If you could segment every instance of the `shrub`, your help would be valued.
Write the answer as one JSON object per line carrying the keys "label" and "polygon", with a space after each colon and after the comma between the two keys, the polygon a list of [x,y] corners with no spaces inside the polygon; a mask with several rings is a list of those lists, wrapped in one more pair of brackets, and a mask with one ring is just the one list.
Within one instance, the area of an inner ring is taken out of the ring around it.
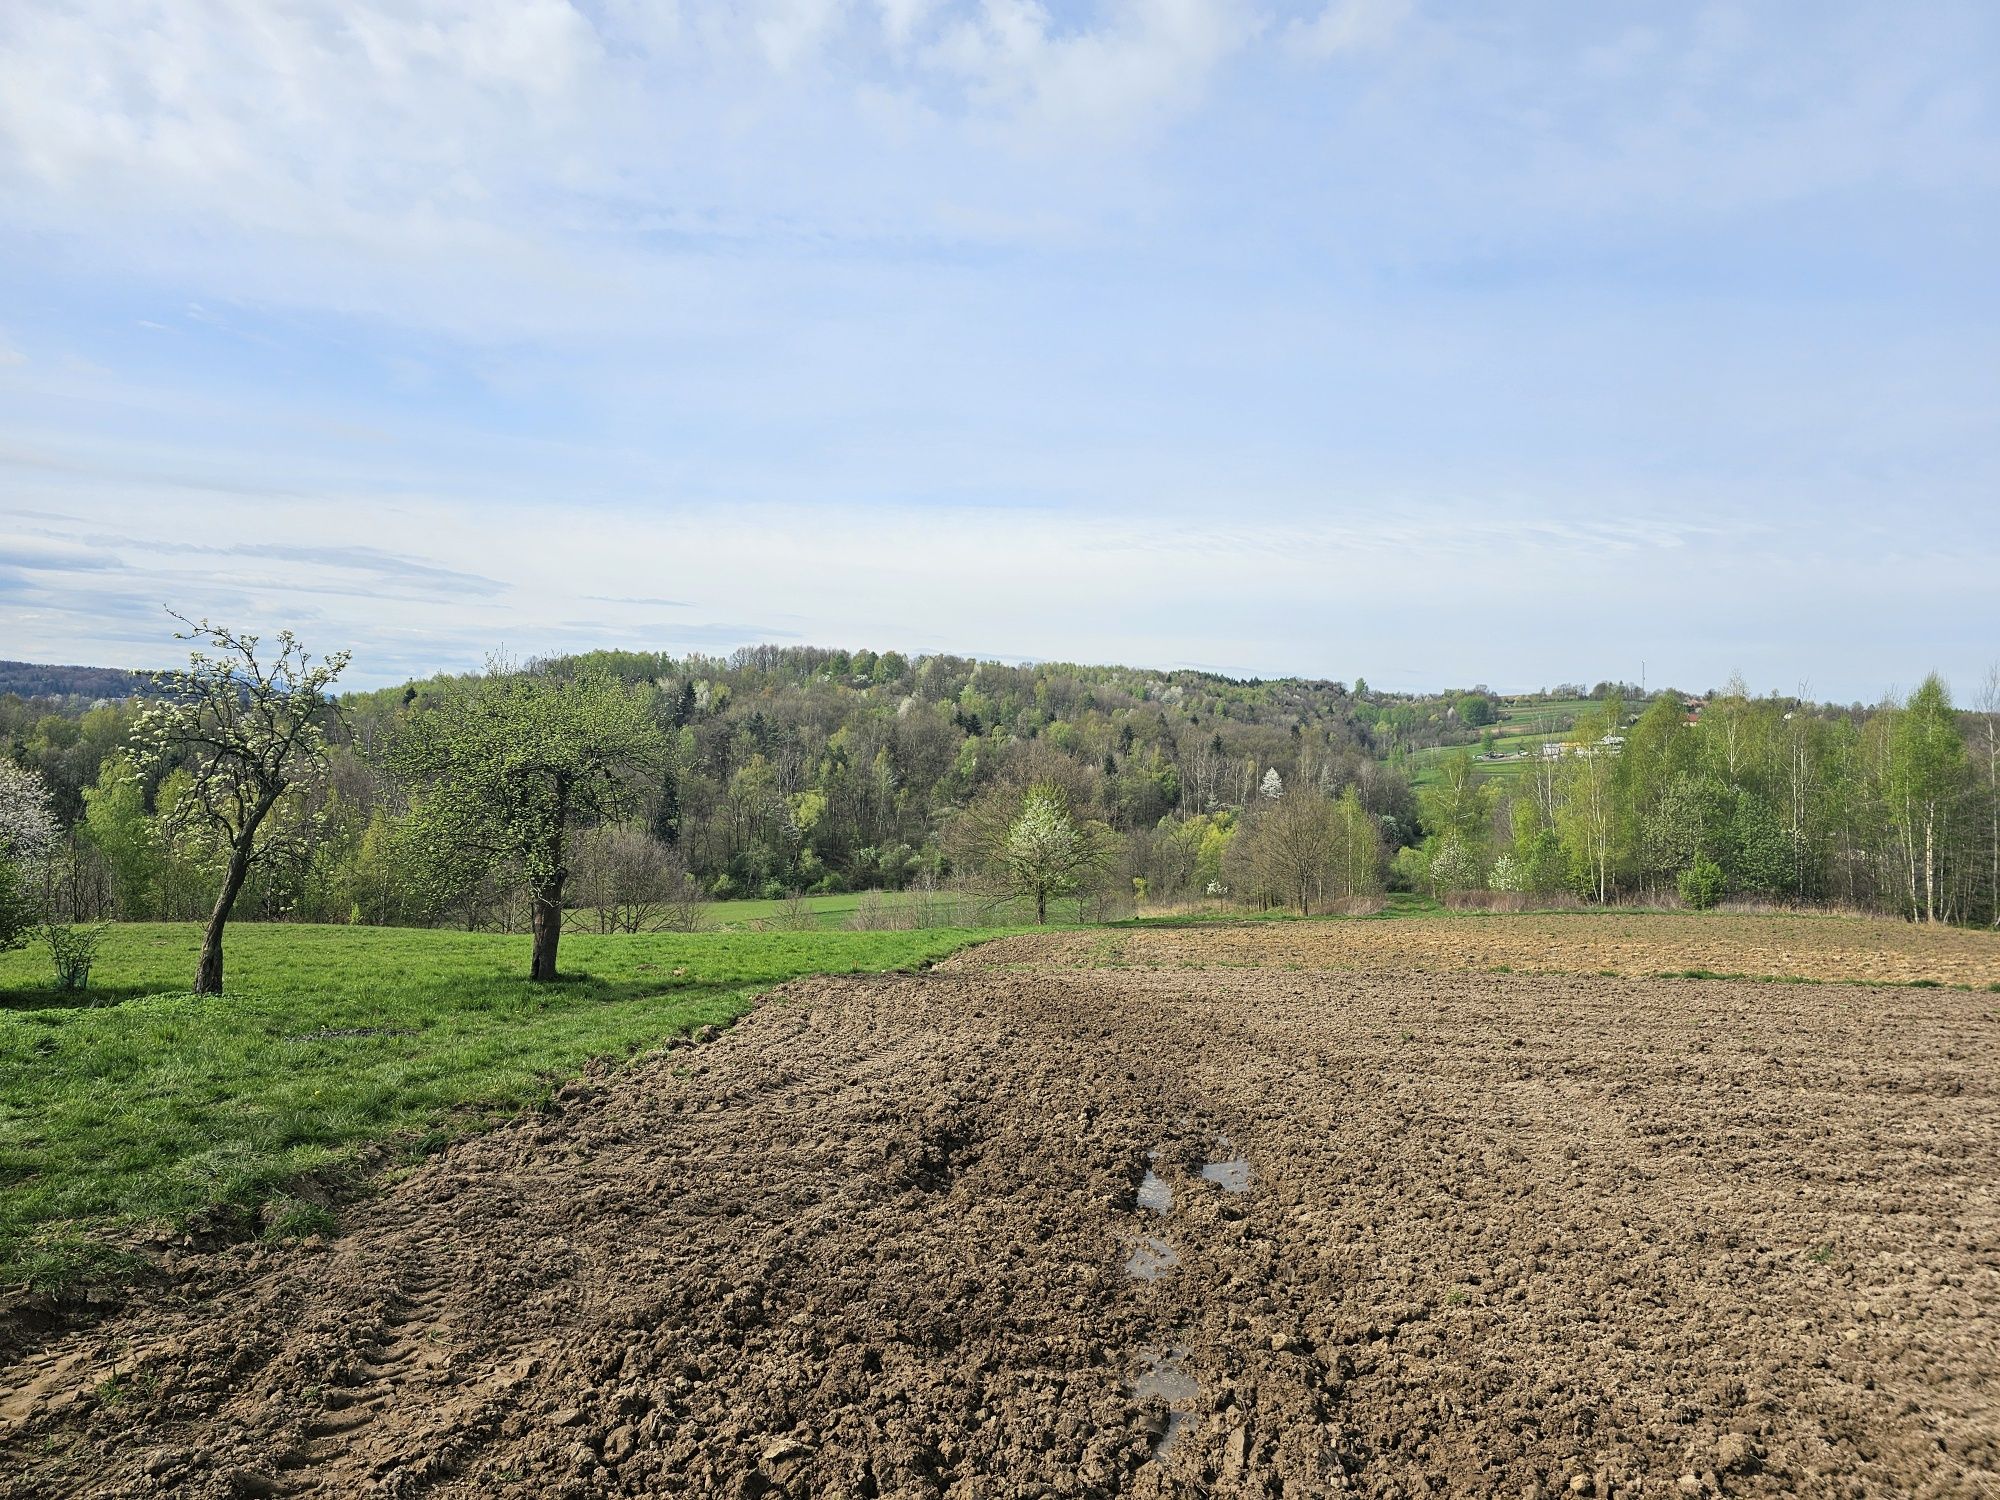
{"label": "shrub", "polygon": [[1697,855],[1694,861],[1677,879],[1678,893],[1689,908],[1703,910],[1714,907],[1724,894],[1724,873],[1720,865],[1705,855]]}
{"label": "shrub", "polygon": [[87,988],[89,976],[106,924],[100,923],[82,926],[68,926],[51,923],[44,926],[42,934],[50,950],[55,970],[57,990],[79,992]]}

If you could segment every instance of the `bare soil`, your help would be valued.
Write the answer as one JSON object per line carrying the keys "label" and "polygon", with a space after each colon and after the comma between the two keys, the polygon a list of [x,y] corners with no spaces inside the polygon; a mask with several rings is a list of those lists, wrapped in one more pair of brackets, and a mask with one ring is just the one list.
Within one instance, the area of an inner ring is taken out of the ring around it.
{"label": "bare soil", "polygon": [[1892,984],[1929,983],[1977,988],[2000,985],[2000,933],[1855,916],[1592,912],[1332,921],[1223,923],[1023,935],[969,950],[950,962],[955,966],[1245,965],[1275,969],[1511,970],[1526,973],[1579,973],[1642,977],[1693,970],[1719,976]]}
{"label": "bare soil", "polygon": [[1285,972],[1244,968],[995,969],[973,963],[948,973],[795,983],[717,1041],[568,1087],[552,1113],[462,1144],[351,1214],[337,1239],[189,1256],[174,1290],[30,1351],[0,1375],[0,1496],[837,1496],[2000,1495],[2000,1001],[1964,992],[1454,973]]}

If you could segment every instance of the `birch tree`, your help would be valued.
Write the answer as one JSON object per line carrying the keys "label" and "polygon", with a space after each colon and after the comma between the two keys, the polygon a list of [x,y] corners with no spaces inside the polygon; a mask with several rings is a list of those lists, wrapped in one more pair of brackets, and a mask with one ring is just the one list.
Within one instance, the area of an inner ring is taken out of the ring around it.
{"label": "birch tree", "polygon": [[1889,737],[1889,814],[1904,843],[1908,876],[1907,896],[1911,915],[1920,921],[1938,921],[1951,820],[1964,791],[1967,767],[1966,753],[1946,687],[1936,673],[1928,677],[1894,718]]}
{"label": "birch tree", "polygon": [[1362,804],[1356,787],[1349,785],[1334,806],[1335,871],[1340,894],[1346,898],[1375,893],[1381,889],[1384,856],[1381,824]]}
{"label": "birch tree", "polygon": [[1558,775],[1557,827],[1573,865],[1600,904],[1609,900],[1617,814],[1614,759],[1600,740],[1616,720],[1607,713],[1583,715],[1573,733],[1574,752],[1563,757]]}

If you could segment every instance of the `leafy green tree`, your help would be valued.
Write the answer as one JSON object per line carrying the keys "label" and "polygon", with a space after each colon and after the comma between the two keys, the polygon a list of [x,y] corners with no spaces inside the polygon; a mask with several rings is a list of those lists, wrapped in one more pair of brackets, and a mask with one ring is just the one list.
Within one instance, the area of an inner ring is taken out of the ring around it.
{"label": "leafy green tree", "polygon": [[1562,759],[1556,779],[1555,827],[1569,862],[1570,879],[1579,892],[1602,903],[1610,900],[1621,811],[1615,758],[1601,741],[1618,722],[1619,706],[1614,698],[1602,710],[1581,715],[1571,737],[1572,752]]}
{"label": "leafy green tree", "polygon": [[1436,780],[1419,791],[1418,798],[1424,829],[1435,836],[1454,835],[1477,856],[1489,841],[1494,797],[1494,787],[1480,778],[1470,749],[1462,749],[1442,759]]}
{"label": "leafy green tree", "polygon": [[423,925],[438,916],[435,892],[427,888],[420,874],[426,864],[422,852],[411,845],[415,830],[405,821],[392,818],[385,807],[375,808],[352,848],[348,851],[338,875],[338,887],[347,906],[347,920],[370,925]]}
{"label": "leafy green tree", "polygon": [[1726,848],[1725,866],[1730,884],[1739,890],[1765,896],[1782,894],[1791,882],[1791,847],[1782,821],[1776,808],[1755,792],[1745,790],[1736,797],[1725,832]]}
{"label": "leafy green tree", "polygon": [[188,627],[175,638],[199,643],[190,652],[188,667],[157,675],[160,700],[146,707],[134,729],[135,761],[143,771],[174,764],[188,776],[180,796],[162,809],[165,831],[209,846],[222,867],[222,882],[206,922],[194,985],[196,995],[220,994],[223,987],[223,938],[226,924],[253,867],[292,855],[298,820],[272,817],[283,799],[301,797],[326,777],[326,727],[338,709],[329,692],[350,658],[342,651],[316,662],[288,630],[277,636],[278,654],[268,662],[258,657],[259,637],[220,626],[182,620]]}
{"label": "leafy green tree", "polygon": [[1492,887],[1547,895],[1564,888],[1566,867],[1563,849],[1538,796],[1531,790],[1520,793],[1509,802],[1507,811],[1511,832],[1508,853],[1511,863],[1508,879],[1514,883]]}
{"label": "leafy green tree", "polygon": [[1892,719],[1889,736],[1888,815],[1901,840],[1904,851],[1910,914],[1920,920],[1937,921],[1944,891],[1943,844],[1947,826],[1968,788],[1969,763],[1947,688],[1936,674],[1931,674]]}
{"label": "leafy green tree", "polygon": [[533,943],[530,978],[554,981],[574,839],[583,830],[632,815],[660,764],[664,744],[644,692],[603,676],[495,672],[446,695],[434,708],[413,713],[402,724],[390,751],[390,764],[412,795],[410,818],[414,846],[426,852],[428,880],[437,895],[466,888],[487,877],[527,887]]}
{"label": "leafy green tree", "polygon": [[94,787],[84,790],[84,835],[102,858],[110,878],[114,910],[130,921],[154,914],[162,856],[158,834],[145,805],[144,791],[137,766],[127,754],[116,754],[104,762]]}
{"label": "leafy green tree", "polygon": [[1647,876],[1672,883],[1703,854],[1712,854],[1719,842],[1719,831],[1724,819],[1728,791],[1711,775],[1682,773],[1672,777],[1651,796],[1639,816],[1641,860]]}
{"label": "leafy green tree", "polygon": [[1364,805],[1355,786],[1349,785],[1334,805],[1333,824],[1334,842],[1332,872],[1337,895],[1347,898],[1379,892],[1383,885],[1384,843],[1380,821]]}
{"label": "leafy green tree", "polygon": [[1722,866],[1705,854],[1698,854],[1677,879],[1677,889],[1684,903],[1694,910],[1705,910],[1713,907],[1720,901],[1725,891],[1726,879]]}
{"label": "leafy green tree", "polygon": [[1481,693],[1469,693],[1458,698],[1455,705],[1455,711],[1460,721],[1468,727],[1477,728],[1494,724],[1498,717],[1496,706],[1490,697]]}

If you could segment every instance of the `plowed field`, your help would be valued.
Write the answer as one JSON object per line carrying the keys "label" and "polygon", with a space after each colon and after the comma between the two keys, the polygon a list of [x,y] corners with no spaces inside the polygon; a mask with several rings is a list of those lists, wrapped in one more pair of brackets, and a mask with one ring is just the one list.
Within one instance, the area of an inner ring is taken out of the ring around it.
{"label": "plowed field", "polygon": [[984,945],[952,960],[956,966],[1243,965],[1263,968],[1469,970],[1602,974],[1635,977],[1698,971],[1719,976],[1897,984],[1923,981],[1979,988],[2000,984],[2000,934],[1866,917],[1577,913],[1222,924],[1027,935]]}
{"label": "plowed field", "polygon": [[332,1241],[191,1255],[177,1284],[84,1331],[50,1336],[0,1374],[0,1495],[770,1496],[1853,1495],[2000,1494],[2000,998],[1966,992],[1465,973],[1286,971],[1314,929],[1261,927],[1234,934],[1142,933],[1149,968],[1049,968],[1105,934],[984,950],[947,973],[793,983],[717,1041],[568,1087],[551,1113],[461,1144],[348,1216]]}

